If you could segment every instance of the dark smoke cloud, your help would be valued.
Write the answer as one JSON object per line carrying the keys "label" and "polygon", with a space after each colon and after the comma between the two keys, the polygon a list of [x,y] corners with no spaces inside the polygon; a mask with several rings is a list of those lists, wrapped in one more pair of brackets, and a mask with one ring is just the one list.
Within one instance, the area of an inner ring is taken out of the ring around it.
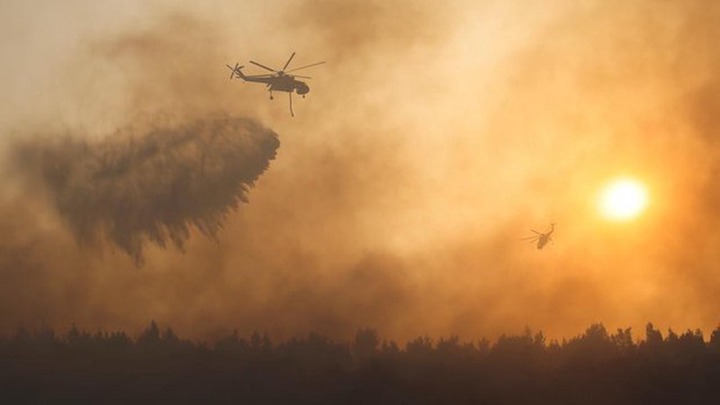
{"label": "dark smoke cloud", "polygon": [[224,117],[196,120],[182,126],[153,128],[145,131],[125,130],[106,140],[94,142],[71,136],[20,142],[13,151],[17,168],[31,175],[45,189],[55,208],[82,243],[93,243],[102,234],[128,254],[139,264],[143,262],[143,244],[147,241],[165,247],[169,242],[181,250],[193,227],[211,238],[216,236],[229,212],[248,200],[248,192],[275,156],[280,141],[274,132],[249,119]]}

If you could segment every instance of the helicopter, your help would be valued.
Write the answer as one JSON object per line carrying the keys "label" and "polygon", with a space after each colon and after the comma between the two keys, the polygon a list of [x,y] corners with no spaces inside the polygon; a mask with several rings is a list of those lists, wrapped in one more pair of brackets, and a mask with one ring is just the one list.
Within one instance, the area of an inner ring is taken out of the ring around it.
{"label": "helicopter", "polygon": [[289,93],[289,103],[291,115],[294,117],[292,102],[292,95],[293,91],[305,98],[305,95],[311,90],[305,82],[295,79],[298,78],[310,79],[312,77],[299,75],[290,75],[288,73],[315,66],[325,63],[325,61],[315,63],[288,70],[287,69],[295,55],[294,51],[281,70],[276,70],[254,61],[249,62],[273,73],[268,74],[252,75],[245,75],[241,70],[245,67],[236,63],[234,67],[226,65],[231,71],[230,80],[236,77],[248,82],[266,83],[270,94],[270,99],[273,100],[273,91],[280,91]]}
{"label": "helicopter", "polygon": [[533,242],[537,241],[537,249],[542,249],[548,242],[552,241],[551,236],[554,230],[555,223],[551,223],[550,229],[548,232],[542,233],[532,229],[531,230],[535,235],[530,236],[522,239],[523,240],[529,240]]}

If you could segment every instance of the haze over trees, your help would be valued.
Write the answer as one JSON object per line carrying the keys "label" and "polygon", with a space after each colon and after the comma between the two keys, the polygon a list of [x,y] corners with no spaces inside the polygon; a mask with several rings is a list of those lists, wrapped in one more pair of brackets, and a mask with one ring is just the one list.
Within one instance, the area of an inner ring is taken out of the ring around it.
{"label": "haze over trees", "polygon": [[422,335],[402,345],[384,339],[373,329],[360,329],[352,341],[343,343],[315,333],[275,343],[267,335],[256,333],[244,338],[236,332],[212,342],[197,342],[184,339],[168,327],[162,328],[153,321],[138,337],[131,337],[126,332],[82,331],[73,325],[67,333],[59,334],[51,329],[28,330],[20,327],[14,335],[0,338],[0,399],[5,403],[51,403],[75,401],[90,403],[131,403],[152,401],[162,403],[551,403],[615,404],[622,403],[709,403],[720,398],[720,326],[706,338],[700,330],[677,333],[671,330],[664,334],[651,324],[647,325],[641,340],[636,340],[629,328],[610,332],[601,324],[591,325],[582,335],[560,342],[547,340],[542,333],[528,330],[519,335],[504,335],[492,343],[487,340],[466,341],[457,336],[434,339]]}

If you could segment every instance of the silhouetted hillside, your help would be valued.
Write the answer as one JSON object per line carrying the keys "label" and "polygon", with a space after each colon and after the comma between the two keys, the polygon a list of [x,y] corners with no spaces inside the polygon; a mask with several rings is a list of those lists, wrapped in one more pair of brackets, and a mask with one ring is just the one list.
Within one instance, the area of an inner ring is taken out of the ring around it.
{"label": "silhouetted hillside", "polygon": [[84,332],[74,326],[63,336],[49,329],[31,331],[20,328],[14,336],[0,339],[0,390],[3,403],[341,403],[346,404],[417,403],[549,403],[597,404],[640,403],[665,404],[716,403],[720,396],[720,328],[713,331],[707,341],[699,330],[677,334],[670,330],[665,336],[648,323],[643,340],[634,340],[630,328],[609,333],[602,324],[592,325],[581,335],[566,341],[546,341],[542,333],[527,332],[517,336],[502,336],[492,345],[486,340],[467,342],[456,336],[435,340],[421,336],[401,346],[395,342],[383,340],[373,329],[359,330],[353,342],[337,342],[325,336],[315,334],[274,343],[266,335],[238,336],[237,332],[209,344],[182,339],[169,328],[162,329],[154,322],[135,339],[122,332]]}

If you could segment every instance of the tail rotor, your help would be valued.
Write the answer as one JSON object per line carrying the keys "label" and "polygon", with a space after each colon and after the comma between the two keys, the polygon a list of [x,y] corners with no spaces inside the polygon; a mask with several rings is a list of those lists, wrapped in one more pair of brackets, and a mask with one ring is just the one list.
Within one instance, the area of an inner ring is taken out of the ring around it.
{"label": "tail rotor", "polygon": [[231,65],[226,65],[231,71],[231,73],[229,79],[232,80],[236,75],[239,79],[241,77],[240,70],[245,66],[240,66],[239,63],[236,63],[234,67],[229,66]]}

